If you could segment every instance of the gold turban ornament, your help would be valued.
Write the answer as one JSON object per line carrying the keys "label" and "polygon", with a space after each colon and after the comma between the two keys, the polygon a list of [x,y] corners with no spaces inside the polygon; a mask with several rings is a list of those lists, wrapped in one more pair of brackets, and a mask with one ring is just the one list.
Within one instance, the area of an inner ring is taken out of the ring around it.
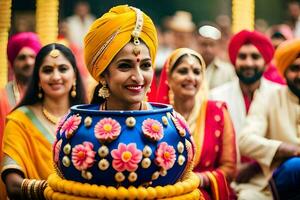
{"label": "gold turban ornament", "polygon": [[151,59],[153,64],[155,63],[155,57],[158,45],[157,34],[155,27],[151,19],[144,13],[138,9],[127,5],[115,6],[93,23],[84,39],[84,49],[85,61],[89,71],[94,78],[99,81],[101,73],[105,70],[117,53],[129,42],[133,39],[135,45],[139,45],[138,39],[141,39],[147,46],[149,50]]}
{"label": "gold turban ornament", "polygon": [[300,53],[300,39],[295,39],[291,40],[288,40],[279,45],[275,52],[275,64],[280,74],[284,77],[284,73],[287,68],[288,67],[292,64],[299,55]]}

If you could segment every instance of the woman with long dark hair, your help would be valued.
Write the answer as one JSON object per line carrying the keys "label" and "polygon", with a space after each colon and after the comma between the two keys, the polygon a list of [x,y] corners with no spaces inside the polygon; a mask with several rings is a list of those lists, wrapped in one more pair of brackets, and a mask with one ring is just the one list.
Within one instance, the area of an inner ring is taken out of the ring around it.
{"label": "woman with long dark hair", "polygon": [[31,82],[25,95],[19,104],[8,117],[4,133],[4,146],[3,150],[4,154],[3,165],[1,176],[6,185],[8,195],[10,199],[19,199],[23,198],[34,199],[43,198],[42,190],[45,186],[48,175],[53,171],[52,156],[52,145],[55,139],[55,128],[59,119],[68,113],[69,109],[72,105],[86,103],[86,97],[83,84],[76,64],[74,56],[68,48],[61,44],[53,43],[45,46],[41,49],[37,55]]}

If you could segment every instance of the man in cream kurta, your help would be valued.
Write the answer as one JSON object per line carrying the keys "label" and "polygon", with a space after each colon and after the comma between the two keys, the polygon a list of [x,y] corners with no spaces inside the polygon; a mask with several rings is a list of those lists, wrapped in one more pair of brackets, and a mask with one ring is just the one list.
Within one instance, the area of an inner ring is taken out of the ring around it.
{"label": "man in cream kurta", "polygon": [[[251,180],[249,184],[240,184],[239,189],[245,189],[244,194],[251,195],[253,194],[252,188],[260,190],[268,196],[268,198],[272,199],[267,190],[268,183],[269,179],[272,175],[272,171],[277,167],[279,163],[273,162],[276,153],[279,146],[283,142],[300,145],[299,130],[297,133],[297,125],[295,122],[300,118],[300,110],[299,99],[286,87],[284,87],[267,96],[257,96],[250,109],[244,128],[237,137],[239,144],[239,148],[241,155],[246,155],[251,157],[258,161],[263,170],[263,174],[258,175]],[[253,187],[249,187],[250,184]],[[267,197],[263,198],[267,200]],[[251,190],[246,189],[251,188]]]}
{"label": "man in cream kurta", "polygon": [[[226,102],[234,127],[236,134],[240,134],[239,133],[244,125],[247,113],[241,88],[239,83],[239,79],[234,80],[216,88],[210,91],[209,96],[210,99],[214,100],[218,100]],[[280,85],[270,81],[262,77],[260,80],[260,84],[259,88],[256,89],[255,92],[254,96],[259,95],[257,94],[268,96],[272,91],[276,90],[281,87]]]}
{"label": "man in cream kurta", "polygon": [[[217,100],[226,102],[231,117],[234,125],[235,132],[238,134],[243,126],[247,114],[252,101],[257,92],[265,95],[281,86],[266,79],[262,76],[265,71],[267,66],[273,57],[274,51],[273,45],[269,39],[263,35],[255,31],[251,31],[243,30],[232,37],[229,43],[229,56],[231,61],[235,68],[235,72],[237,78],[211,90],[208,97],[213,100]],[[222,74],[218,75],[222,77]]]}
{"label": "man in cream kurta", "polygon": [[286,42],[276,50],[275,57],[279,71],[284,76],[287,81],[288,85],[270,93],[269,95],[257,95],[251,107],[244,127],[241,132],[237,135],[241,155],[249,156],[257,161],[260,165],[263,172],[253,177],[248,184],[240,184],[238,187],[240,193],[241,199],[272,199],[268,187],[269,180],[273,176],[274,181],[281,199],[299,199],[300,195],[298,187],[300,182],[300,158],[298,157],[300,154],[300,93],[300,58],[298,57],[300,52],[300,40]]}
{"label": "man in cream kurta", "polygon": [[[228,107],[229,112],[231,117],[237,137],[237,146],[240,142],[238,136],[240,132],[245,124],[247,113],[241,88],[240,89],[239,79],[232,81],[214,89],[210,93],[210,99],[225,101]],[[250,180],[248,184],[238,184],[235,182],[232,184],[234,189],[238,192],[239,199],[247,199],[248,196],[252,196],[252,199],[268,199],[260,192],[255,192],[262,189],[257,187],[257,180],[259,183],[260,179],[256,177]],[[274,83],[264,78],[260,78],[260,85],[258,89],[256,89],[253,100],[258,96],[268,96],[280,87],[279,84]],[[238,166],[242,166],[240,159],[239,150],[238,153]],[[248,191],[249,187],[253,189],[250,194],[245,194],[245,189],[247,193]],[[270,191],[268,196],[271,197]],[[251,103],[250,110],[251,110],[252,105]],[[244,167],[246,165],[243,163]]]}
{"label": "man in cream kurta", "polygon": [[[262,76],[266,68],[266,67],[273,57],[274,49],[269,39],[263,35],[255,31],[250,31],[244,30],[234,35],[229,43],[229,56],[232,64],[234,64],[236,73],[238,78],[232,81],[211,90],[209,95],[211,99],[225,101],[228,107],[229,112],[233,122],[236,133],[238,136],[244,125],[247,114],[254,100],[258,95],[267,96],[273,91],[279,88],[280,85],[267,80]],[[251,177],[261,172],[259,165],[255,161],[250,159],[245,155],[238,164],[238,173],[235,181],[239,183],[245,183],[251,181]],[[234,186],[237,192],[239,199],[245,199],[242,195],[241,191],[238,187]],[[264,199],[257,196],[255,199]]]}

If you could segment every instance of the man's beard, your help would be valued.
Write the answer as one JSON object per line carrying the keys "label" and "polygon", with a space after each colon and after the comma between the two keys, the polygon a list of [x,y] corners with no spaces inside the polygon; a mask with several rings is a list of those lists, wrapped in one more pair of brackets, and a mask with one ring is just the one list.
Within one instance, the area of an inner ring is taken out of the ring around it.
{"label": "man's beard", "polygon": [[297,78],[293,80],[287,79],[286,80],[287,84],[289,88],[292,92],[293,93],[299,98],[300,98],[300,87],[295,86],[298,85],[296,84],[300,85],[300,79],[298,78]]}
{"label": "man's beard", "polygon": [[238,77],[241,82],[247,85],[253,84],[254,83],[262,77],[264,71],[263,70],[259,70],[256,68],[252,69],[250,69],[254,71],[254,74],[251,76],[244,76],[243,72],[249,69],[250,68],[241,68],[238,70],[236,70],[236,73]]}
{"label": "man's beard", "polygon": [[27,65],[25,66],[21,69],[15,69],[14,71],[16,80],[21,84],[25,84],[24,85],[28,84],[28,83],[30,80],[32,76],[32,74],[28,75],[27,75],[26,71],[30,70],[30,68],[33,68],[31,66]]}

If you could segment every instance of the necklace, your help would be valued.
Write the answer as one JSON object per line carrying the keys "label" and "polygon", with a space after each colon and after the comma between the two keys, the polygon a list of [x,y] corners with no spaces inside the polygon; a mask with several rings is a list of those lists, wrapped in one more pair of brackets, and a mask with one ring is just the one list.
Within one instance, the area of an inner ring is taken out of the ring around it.
{"label": "necklace", "polygon": [[52,123],[56,125],[58,123],[59,119],[60,118],[53,115],[43,106],[42,107],[42,112],[47,120],[48,120]]}

